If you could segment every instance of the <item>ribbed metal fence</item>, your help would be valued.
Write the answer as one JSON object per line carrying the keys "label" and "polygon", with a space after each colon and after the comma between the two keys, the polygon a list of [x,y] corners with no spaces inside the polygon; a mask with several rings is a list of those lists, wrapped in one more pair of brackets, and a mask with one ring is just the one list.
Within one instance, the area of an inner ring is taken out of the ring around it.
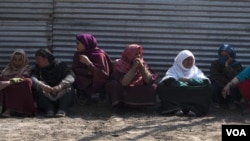
{"label": "ribbed metal fence", "polygon": [[249,37],[250,23],[250,1],[231,1],[219,0],[215,1],[207,0],[118,0],[84,0],[80,1],[62,0],[55,0],[55,6],[53,28],[53,46],[57,55],[61,58],[68,62],[72,61],[72,56],[75,49],[75,34],[87,32],[96,36],[99,47],[103,48],[110,55],[113,60],[120,57],[120,55],[125,46],[131,43],[136,43],[141,44],[144,48],[144,55],[145,59],[148,63],[160,76],[164,75],[166,70],[172,65],[174,58],[179,51],[183,49],[189,49],[196,55],[196,64],[208,75],[211,60],[216,59],[219,46],[223,43],[228,43],[233,45],[237,52],[238,60],[245,65],[249,65],[249,59],[248,57],[249,51],[248,47],[250,43]]}
{"label": "ribbed metal fence", "polygon": [[229,43],[235,47],[239,61],[246,67],[249,63],[249,59],[248,55],[250,51],[248,47],[250,43],[249,37],[250,33],[250,1],[244,0],[145,0],[65,0],[22,0],[22,2],[15,0],[0,0],[0,29],[1,67],[5,64],[8,59],[9,53],[13,48],[20,47],[25,48],[31,57],[31,62],[33,61],[32,54],[38,48],[47,46],[52,47],[54,52],[57,57],[71,65],[73,53],[76,49],[75,44],[75,36],[79,33],[91,33],[97,38],[99,47],[104,49],[110,56],[113,60],[119,58],[125,46],[131,43],[136,43],[141,44],[144,48],[144,57],[148,64],[162,77],[167,69],[172,65],[174,58],[181,49],[190,49],[196,55],[196,65],[199,67],[208,75],[210,62],[217,58],[217,50],[222,43]]}
{"label": "ribbed metal fence", "polygon": [[52,27],[53,5],[53,0],[0,0],[0,65],[1,71],[8,63],[10,58],[10,54],[17,48],[21,48],[25,50],[29,57],[31,64],[34,64],[34,52],[39,48],[48,46],[52,46]]}

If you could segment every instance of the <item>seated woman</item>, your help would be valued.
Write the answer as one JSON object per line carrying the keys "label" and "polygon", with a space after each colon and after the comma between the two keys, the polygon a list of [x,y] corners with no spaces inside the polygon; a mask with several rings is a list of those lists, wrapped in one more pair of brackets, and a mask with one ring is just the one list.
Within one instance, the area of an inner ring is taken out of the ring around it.
{"label": "seated woman", "polygon": [[236,60],[236,53],[234,49],[231,45],[227,44],[224,44],[219,48],[218,53],[218,59],[214,60],[211,64],[210,71],[210,79],[212,83],[213,89],[213,100],[214,104],[216,107],[225,106],[230,109],[234,109],[237,106],[233,103],[240,100],[240,96],[239,91],[237,87],[234,87],[231,92],[231,95],[227,97],[225,100],[222,96],[222,90],[224,86],[240,72],[242,71],[242,64],[237,61]]}
{"label": "seated woman", "polygon": [[[64,63],[55,58],[51,52],[47,49],[40,49],[35,53],[36,65],[32,70],[31,73],[32,82],[33,80],[34,95],[38,105],[38,108],[45,111],[47,117],[51,117],[55,115],[57,117],[62,117],[66,115],[66,111],[73,103],[74,94],[74,90],[72,87],[72,85],[74,81],[74,75],[70,68]],[[56,114],[53,112],[57,111]]]}
{"label": "seated woman", "polygon": [[212,97],[212,88],[210,84],[209,86],[210,81],[203,73],[195,64],[195,58],[192,52],[188,50],[182,50],[175,58],[173,66],[169,68],[165,75],[159,83],[157,91],[162,104],[160,111],[163,114],[176,114],[177,116],[181,116],[187,114],[190,116],[203,116],[208,112],[210,104],[212,100],[211,95]]}
{"label": "seated woman", "polygon": [[76,87],[78,91],[82,94],[87,97],[88,103],[89,104],[91,104],[98,101],[99,98],[104,99],[105,97],[105,92],[104,88],[106,83],[109,78],[111,73],[112,65],[111,61],[107,54],[101,49],[97,47],[97,42],[94,36],[90,34],[79,34],[76,36],[77,44],[77,50],[74,55],[72,69],[76,76]]}
{"label": "seated woman", "polygon": [[28,116],[34,116],[36,113],[35,103],[34,102],[31,87],[32,89],[32,82],[30,78],[30,67],[28,63],[28,58],[24,50],[20,49],[16,49],[12,54],[10,59],[10,63],[5,67],[0,76],[0,82],[1,80],[0,87],[0,105],[3,107],[4,111],[1,116],[8,117],[12,115],[10,114],[16,113]]}
{"label": "seated woman", "polygon": [[121,59],[115,60],[113,67],[113,72],[110,80],[106,86],[106,91],[109,96],[112,106],[124,105],[127,106],[134,107],[150,105],[154,105],[156,102],[156,95],[155,91],[157,86],[155,82],[157,75],[151,70],[143,59],[143,51],[142,46],[135,44],[129,44],[125,49],[122,54]]}
{"label": "seated woman", "polygon": [[243,99],[243,114],[249,114],[250,112],[250,66],[247,67],[237,75],[229,82],[227,84],[223,89],[222,92],[224,99],[232,94],[232,88],[238,87],[241,95]]}

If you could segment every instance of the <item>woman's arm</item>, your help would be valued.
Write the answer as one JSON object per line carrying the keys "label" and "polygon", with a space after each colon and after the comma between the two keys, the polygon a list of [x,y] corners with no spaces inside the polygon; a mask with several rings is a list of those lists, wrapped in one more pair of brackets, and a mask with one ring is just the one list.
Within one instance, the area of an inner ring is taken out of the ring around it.
{"label": "woman's arm", "polygon": [[142,66],[144,67],[141,67],[141,71],[143,78],[144,82],[147,84],[149,84],[150,83],[152,79],[152,75],[149,70],[148,70],[146,66]]}
{"label": "woman's arm", "polygon": [[241,82],[245,80],[250,79],[250,67],[248,67],[246,68],[237,75],[229,82],[227,84],[223,89],[222,93],[224,98],[227,97],[225,96],[230,94],[230,88],[235,86],[239,84]]}
{"label": "woman's arm", "polygon": [[1,90],[7,87],[8,86],[14,84],[10,81],[0,81],[0,90]]}
{"label": "woman's arm", "polygon": [[122,86],[126,86],[129,85],[135,76],[136,75],[135,70],[136,72],[137,65],[133,65],[131,69],[125,74],[121,81]]}
{"label": "woman's arm", "polygon": [[231,81],[227,83],[225,87],[223,88],[222,93],[222,94],[225,99],[227,95],[230,95],[230,90],[231,88],[237,86],[235,85],[239,84],[240,81],[239,80],[237,77],[234,77]]}

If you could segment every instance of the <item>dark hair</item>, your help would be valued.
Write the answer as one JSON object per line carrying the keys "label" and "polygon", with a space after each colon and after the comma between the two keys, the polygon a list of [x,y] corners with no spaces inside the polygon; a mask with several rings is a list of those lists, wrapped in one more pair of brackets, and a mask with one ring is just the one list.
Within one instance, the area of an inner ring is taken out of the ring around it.
{"label": "dark hair", "polygon": [[36,51],[35,56],[40,56],[44,58],[47,58],[50,63],[52,63],[53,62],[55,58],[52,53],[48,48],[43,48],[45,49],[40,49]]}
{"label": "dark hair", "polygon": [[21,55],[23,54],[19,52],[15,52],[14,55]]}

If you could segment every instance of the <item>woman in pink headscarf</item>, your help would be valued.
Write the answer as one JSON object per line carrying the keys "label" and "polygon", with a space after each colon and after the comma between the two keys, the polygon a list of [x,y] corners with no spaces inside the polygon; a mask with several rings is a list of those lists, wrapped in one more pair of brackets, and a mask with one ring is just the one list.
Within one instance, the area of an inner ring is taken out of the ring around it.
{"label": "woman in pink headscarf", "polygon": [[28,63],[28,58],[24,50],[20,49],[16,49],[12,54],[10,59],[10,63],[5,67],[0,76],[0,82],[1,80],[0,87],[0,104],[4,109],[4,113],[3,111],[2,116],[7,117],[11,116],[12,113],[16,113],[28,115],[35,115],[36,111],[36,109],[34,103],[33,96],[31,90],[32,81],[29,77],[30,73],[30,67]]}
{"label": "woman in pink headscarf", "polygon": [[95,101],[96,103],[97,98],[104,98],[105,94],[104,88],[106,83],[110,76],[112,65],[111,61],[107,54],[101,49],[97,47],[97,42],[94,36],[90,34],[84,33],[86,34],[79,34],[76,36],[77,44],[77,50],[74,55],[72,68],[76,78],[76,86],[79,92],[88,98],[88,103],[90,104]]}
{"label": "woman in pink headscarf", "polygon": [[115,60],[113,67],[112,80],[107,84],[106,91],[109,95],[112,106],[115,106],[120,104],[130,106],[135,106],[154,105],[156,101],[156,93],[155,95],[156,86],[155,81],[157,77],[144,61],[142,56],[143,52],[142,46],[135,44],[130,44],[124,50],[120,59]]}

